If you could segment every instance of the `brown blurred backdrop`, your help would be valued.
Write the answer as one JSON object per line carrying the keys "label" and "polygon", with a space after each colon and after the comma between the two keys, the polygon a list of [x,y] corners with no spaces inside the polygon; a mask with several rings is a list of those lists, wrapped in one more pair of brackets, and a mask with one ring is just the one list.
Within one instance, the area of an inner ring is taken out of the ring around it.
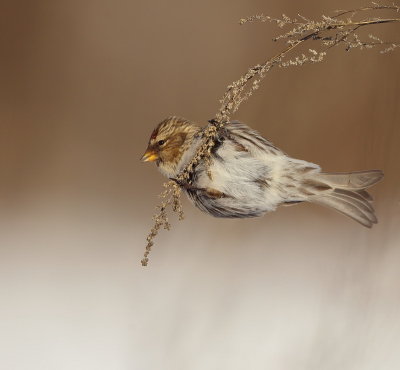
{"label": "brown blurred backdrop", "polygon": [[[203,123],[214,116],[225,87],[250,67],[283,48],[270,40],[280,31],[272,24],[237,25],[240,18],[256,13],[315,16],[366,4],[356,1],[212,1],[41,1],[3,1],[0,6],[0,295],[0,369],[125,369],[146,370],[261,369],[310,370],[399,369],[400,332],[400,230],[400,52],[382,55],[375,51],[334,50],[324,63],[270,72],[260,89],[235,117],[251,125],[292,156],[320,164],[326,172],[379,168],[385,170],[385,180],[373,189],[379,222],[371,231],[330,210],[308,205],[285,208],[257,220],[219,220],[201,213],[185,201],[186,218],[184,222],[173,221],[173,231],[160,233],[146,269],[139,264],[163,179],[153,166],[138,162],[153,127],[171,113]],[[370,31],[389,41],[400,41],[400,26],[382,25]]]}

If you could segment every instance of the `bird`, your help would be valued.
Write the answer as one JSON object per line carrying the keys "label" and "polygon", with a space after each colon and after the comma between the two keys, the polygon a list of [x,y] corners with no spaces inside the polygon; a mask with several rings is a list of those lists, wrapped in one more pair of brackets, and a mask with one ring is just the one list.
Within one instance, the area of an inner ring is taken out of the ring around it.
{"label": "bird", "polygon": [[215,217],[228,218],[241,218],[260,217],[280,206],[308,202],[332,208],[370,229],[377,222],[371,196],[366,189],[383,179],[383,171],[375,170],[335,173],[322,172],[319,165],[289,156],[247,125],[238,121],[229,121],[219,130],[208,161],[200,161],[190,173],[189,179],[184,182],[176,180],[195,154],[202,142],[204,130],[198,125],[186,119],[176,116],[171,116],[160,122],[152,132],[145,152],[141,159],[144,162],[154,162],[163,175],[177,182],[197,208]]}

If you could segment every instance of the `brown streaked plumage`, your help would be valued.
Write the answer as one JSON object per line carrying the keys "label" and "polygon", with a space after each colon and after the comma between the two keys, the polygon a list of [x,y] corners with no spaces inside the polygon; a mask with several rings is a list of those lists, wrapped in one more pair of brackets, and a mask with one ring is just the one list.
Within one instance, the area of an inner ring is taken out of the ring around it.
{"label": "brown streaked plumage", "polygon": [[[216,217],[238,218],[257,217],[274,210],[280,205],[291,205],[306,201],[331,207],[367,227],[371,227],[377,220],[371,203],[372,197],[365,189],[373,185],[384,177],[382,171],[377,170],[343,173],[323,173],[318,165],[290,157],[246,125],[236,121],[227,124],[219,134],[218,141],[211,152],[211,160],[208,167],[202,162],[195,167],[189,183],[179,183],[196,206],[200,209]],[[141,160],[155,162],[163,174],[170,178],[175,178],[193,157],[201,142],[201,128],[185,119],[174,116],[166,119],[159,124],[151,135],[147,149]]]}
{"label": "brown streaked plumage", "polygon": [[187,150],[196,134],[200,133],[200,128],[182,118],[173,116],[164,120],[153,130],[145,153],[142,158],[142,161],[155,161],[160,170],[168,172],[175,172],[177,166],[183,155]]}

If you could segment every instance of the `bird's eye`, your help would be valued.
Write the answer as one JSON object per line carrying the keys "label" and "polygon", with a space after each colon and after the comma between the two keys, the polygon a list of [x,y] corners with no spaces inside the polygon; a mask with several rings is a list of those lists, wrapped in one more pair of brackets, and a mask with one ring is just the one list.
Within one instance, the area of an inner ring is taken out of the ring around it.
{"label": "bird's eye", "polygon": [[163,146],[161,145],[165,144],[165,140],[159,140],[158,143],[159,146]]}

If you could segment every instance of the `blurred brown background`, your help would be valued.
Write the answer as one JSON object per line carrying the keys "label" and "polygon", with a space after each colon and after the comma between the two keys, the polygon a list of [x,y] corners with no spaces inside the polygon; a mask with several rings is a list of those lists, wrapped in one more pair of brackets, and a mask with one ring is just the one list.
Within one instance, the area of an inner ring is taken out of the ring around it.
{"label": "blurred brown background", "polygon": [[[377,52],[333,50],[324,63],[270,72],[260,89],[235,117],[253,126],[290,155],[320,164],[326,172],[379,168],[385,170],[385,180],[372,190],[380,223],[370,231],[330,210],[307,204],[286,208],[256,220],[216,220],[198,211],[185,201],[186,219],[158,237],[147,268],[140,267],[146,237],[163,179],[153,166],[138,162],[153,127],[171,113],[203,123],[214,116],[226,85],[238,77],[249,67],[282,49],[270,39],[280,31],[272,24],[237,25],[240,18],[256,13],[315,16],[366,4],[358,1],[210,1],[44,1],[2,1],[0,8],[0,222],[0,368],[5,369],[133,369],[137,370],[280,369],[291,370],[398,369],[400,337],[400,222],[400,51],[384,55]],[[369,31],[389,41],[400,41],[400,26],[383,25]]]}

